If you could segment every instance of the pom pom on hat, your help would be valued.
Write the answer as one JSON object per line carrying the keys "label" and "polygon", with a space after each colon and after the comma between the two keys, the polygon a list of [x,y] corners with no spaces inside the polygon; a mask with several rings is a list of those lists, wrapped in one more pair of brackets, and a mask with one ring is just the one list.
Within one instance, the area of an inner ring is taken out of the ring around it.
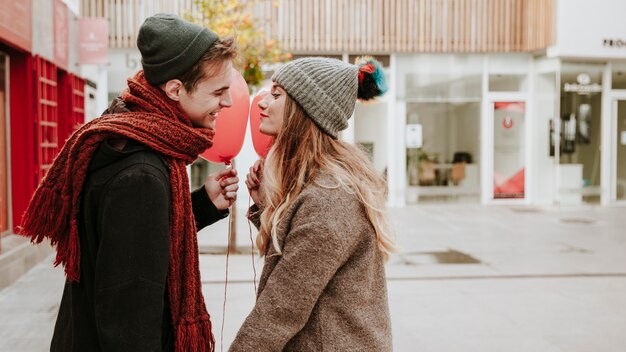
{"label": "pom pom on hat", "polygon": [[357,96],[359,100],[365,101],[370,100],[383,95],[387,92],[388,88],[386,84],[385,75],[381,64],[371,56],[364,56],[356,59],[355,64],[358,69],[358,91]]}

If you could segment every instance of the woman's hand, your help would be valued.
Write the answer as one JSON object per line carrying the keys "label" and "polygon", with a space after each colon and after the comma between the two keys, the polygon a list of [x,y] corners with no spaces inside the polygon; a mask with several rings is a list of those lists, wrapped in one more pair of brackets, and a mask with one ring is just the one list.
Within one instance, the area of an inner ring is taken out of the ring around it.
{"label": "woman's hand", "polygon": [[260,195],[259,190],[261,185],[262,179],[262,174],[263,164],[262,160],[257,160],[249,170],[245,182],[251,197],[254,202],[257,206],[261,206],[262,200],[260,199]]}

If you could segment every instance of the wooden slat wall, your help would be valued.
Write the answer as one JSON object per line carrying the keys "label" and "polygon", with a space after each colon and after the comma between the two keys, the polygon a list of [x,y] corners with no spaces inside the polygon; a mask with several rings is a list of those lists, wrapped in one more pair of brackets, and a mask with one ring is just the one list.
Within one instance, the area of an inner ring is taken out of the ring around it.
{"label": "wooden slat wall", "polygon": [[[488,52],[522,52],[543,49],[553,44],[555,33],[555,17],[554,0],[255,0],[255,14],[261,21],[264,33],[279,40],[286,50],[296,53],[318,53],[368,52],[375,53],[404,52],[432,52],[436,53],[457,52],[471,53]],[[158,12],[199,14],[193,0],[81,0],[81,16],[86,17],[107,17],[110,21],[110,48],[125,48],[135,46],[137,30],[144,18]]]}
{"label": "wooden slat wall", "polygon": [[197,13],[196,7],[193,0],[84,0],[80,0],[80,12],[82,17],[106,17],[109,21],[109,48],[128,48],[136,46],[136,38],[138,29],[145,18],[157,13],[174,13],[180,15]]}

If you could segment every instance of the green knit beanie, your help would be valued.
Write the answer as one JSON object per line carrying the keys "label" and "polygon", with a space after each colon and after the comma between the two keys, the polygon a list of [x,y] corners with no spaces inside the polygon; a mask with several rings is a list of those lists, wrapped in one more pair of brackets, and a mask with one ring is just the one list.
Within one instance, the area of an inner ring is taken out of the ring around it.
{"label": "green knit beanie", "polygon": [[186,21],[177,16],[170,14],[157,14],[146,19],[140,28],[137,39],[137,45],[142,57],[142,64],[146,79],[151,85],[159,85],[172,79],[177,78],[193,66],[218,38],[217,34],[208,29]]}

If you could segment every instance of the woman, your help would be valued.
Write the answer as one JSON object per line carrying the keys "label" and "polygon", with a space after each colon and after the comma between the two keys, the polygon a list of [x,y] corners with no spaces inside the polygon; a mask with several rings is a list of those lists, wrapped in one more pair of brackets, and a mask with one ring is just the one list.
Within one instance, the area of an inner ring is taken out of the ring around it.
{"label": "woman", "polygon": [[259,229],[256,245],[265,256],[265,263],[259,285],[256,305],[245,321],[229,351],[392,351],[392,346],[384,263],[395,244],[390,236],[384,209],[387,190],[385,181],[362,150],[338,140],[338,133],[347,127],[357,99],[368,100],[385,93],[384,75],[378,62],[370,58],[361,59],[356,66],[332,59],[320,58],[303,58],[286,64],[274,75],[271,93],[258,104],[262,110],[261,132],[275,137],[275,141],[264,163],[261,178],[261,164],[257,162],[248,176],[246,182],[255,204],[250,210],[250,218]]}

